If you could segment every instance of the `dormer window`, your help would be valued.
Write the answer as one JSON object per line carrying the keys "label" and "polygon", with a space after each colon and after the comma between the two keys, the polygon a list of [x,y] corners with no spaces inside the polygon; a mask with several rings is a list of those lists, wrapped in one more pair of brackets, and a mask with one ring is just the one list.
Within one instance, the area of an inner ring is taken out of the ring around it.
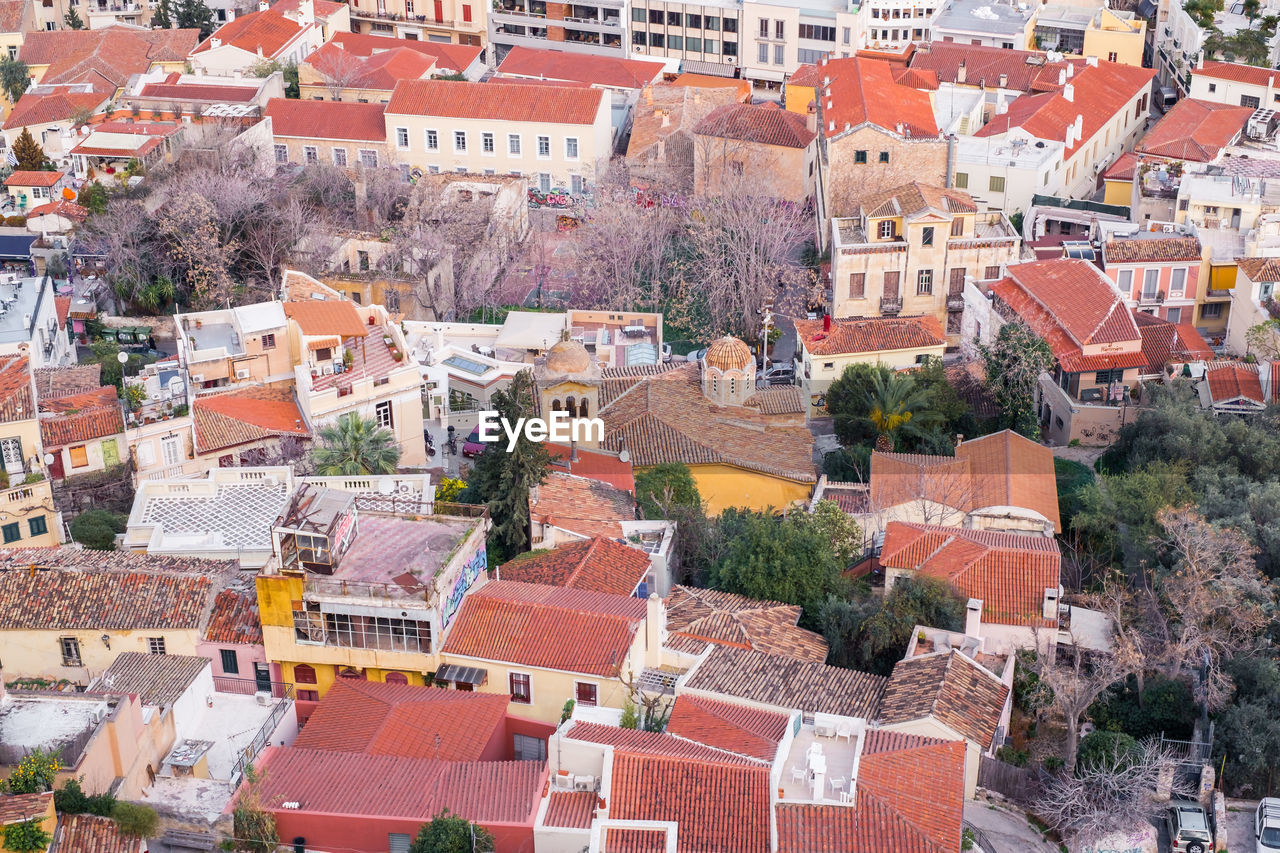
{"label": "dormer window", "polygon": [[881,239],[889,240],[894,238],[895,234],[895,223],[891,220],[884,220],[879,223],[879,235]]}

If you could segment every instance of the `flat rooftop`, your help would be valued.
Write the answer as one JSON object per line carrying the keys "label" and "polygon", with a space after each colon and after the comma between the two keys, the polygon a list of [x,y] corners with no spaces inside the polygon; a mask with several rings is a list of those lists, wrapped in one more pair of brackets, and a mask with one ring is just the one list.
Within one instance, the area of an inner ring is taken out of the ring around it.
{"label": "flat rooftop", "polygon": [[946,29],[991,35],[1020,35],[1033,12],[1029,6],[1025,11],[1010,3],[1002,3],[991,0],[951,0],[939,14],[934,25],[934,29]]}
{"label": "flat rooftop", "polygon": [[20,278],[15,283],[0,283],[0,343],[26,342],[30,340],[42,298],[53,299],[53,290],[51,286],[46,294],[42,277]]}
{"label": "flat rooftop", "polygon": [[142,506],[135,509],[138,524],[162,526],[162,537],[158,544],[161,549],[270,550],[272,546],[271,532],[274,522],[285,508],[290,489],[286,483],[262,482],[253,484],[230,484],[217,486],[213,494],[170,494],[150,495],[144,490],[137,496]]}
{"label": "flat rooftop", "polygon": [[[477,519],[434,516],[417,520],[361,512],[358,519],[355,539],[342,558],[333,576],[337,579],[369,583],[391,584],[411,588],[415,582],[429,584],[437,572],[446,566],[449,559],[476,526]],[[402,576],[411,575],[413,581]]]}
{"label": "flat rooftop", "polygon": [[1015,141],[983,137],[960,136],[957,141],[957,162],[961,164],[970,163],[992,166],[1005,166],[1015,168],[1038,169],[1060,160],[1063,152],[1062,142],[1050,140],[1039,140],[1035,142]]}
{"label": "flat rooftop", "polygon": [[37,748],[63,750],[63,763],[74,767],[100,720],[109,712],[110,706],[105,697],[77,694],[66,696],[9,692],[0,701],[0,760],[6,761]]}

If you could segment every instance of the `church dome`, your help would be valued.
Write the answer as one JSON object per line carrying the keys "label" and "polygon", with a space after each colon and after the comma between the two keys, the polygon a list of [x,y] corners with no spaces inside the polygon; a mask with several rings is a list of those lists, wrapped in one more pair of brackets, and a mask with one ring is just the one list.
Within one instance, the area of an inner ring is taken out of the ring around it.
{"label": "church dome", "polygon": [[749,348],[745,343],[738,339],[730,336],[725,336],[711,343],[706,352],[704,360],[706,366],[716,368],[722,371],[741,370],[752,364],[753,358]]}
{"label": "church dome", "polygon": [[546,361],[546,369],[550,372],[564,375],[585,373],[591,368],[591,356],[580,342],[568,340],[557,343],[548,350]]}

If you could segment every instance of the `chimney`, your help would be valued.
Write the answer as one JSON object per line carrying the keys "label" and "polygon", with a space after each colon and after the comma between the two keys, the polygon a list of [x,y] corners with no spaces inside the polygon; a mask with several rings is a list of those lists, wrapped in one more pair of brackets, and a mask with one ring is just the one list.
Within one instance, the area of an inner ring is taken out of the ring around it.
{"label": "chimney", "polygon": [[298,10],[298,20],[303,26],[312,25],[316,23],[314,0],[300,0]]}
{"label": "chimney", "polygon": [[219,48],[222,44],[222,40],[217,37],[210,37],[211,48]]}
{"label": "chimney", "polygon": [[1067,79],[1072,79],[1074,75],[1074,70],[1075,66],[1073,62],[1068,62],[1065,70]]}
{"label": "chimney", "polygon": [[817,124],[817,106],[816,102],[811,102],[808,106],[806,113],[806,127],[809,132],[816,134],[818,129]]}
{"label": "chimney", "polygon": [[1083,140],[1083,118],[1081,114],[1077,114],[1074,123],[1074,134],[1077,140]]}
{"label": "chimney", "polygon": [[964,84],[967,80],[967,60],[962,59],[959,64],[956,74],[956,84]]}
{"label": "chimney", "polygon": [[265,0],[259,0],[258,7],[259,12],[269,10],[269,3]]}
{"label": "chimney", "polygon": [[1094,67],[1098,67],[1098,61],[1099,61],[1097,56],[1088,56],[1085,61],[1087,66]]}
{"label": "chimney", "polygon": [[1066,84],[1066,73],[1065,69],[1060,69],[1058,77],[1058,85],[1061,86]]}
{"label": "chimney", "polygon": [[257,47],[257,54],[260,59],[265,59],[264,49],[260,43]]}
{"label": "chimney", "polygon": [[662,112],[662,127],[666,128],[670,126],[670,116],[668,111],[664,110]]}
{"label": "chimney", "polygon": [[965,634],[970,637],[979,638],[981,629],[981,617],[983,605],[982,599],[970,598],[967,603],[966,609],[965,626]]}
{"label": "chimney", "polygon": [[823,323],[823,329],[824,333],[829,333],[831,329],[831,318],[829,314],[824,314]]}
{"label": "chimney", "polygon": [[1069,102],[1074,102],[1074,88],[1073,84],[1066,84],[1063,89],[1062,92],[1063,97]]}
{"label": "chimney", "polygon": [[999,87],[1002,89],[1007,88],[1008,80],[1008,75],[1004,73],[999,75]]}
{"label": "chimney", "polygon": [[661,666],[662,650],[667,635],[666,624],[667,615],[664,603],[657,593],[651,591],[647,600],[645,633],[646,639],[646,666]]}

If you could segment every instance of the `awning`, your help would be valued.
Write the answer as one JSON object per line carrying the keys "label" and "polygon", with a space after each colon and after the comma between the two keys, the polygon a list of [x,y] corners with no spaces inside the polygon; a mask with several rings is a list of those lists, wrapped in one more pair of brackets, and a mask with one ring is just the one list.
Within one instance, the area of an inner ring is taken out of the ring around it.
{"label": "awning", "polygon": [[477,686],[482,685],[487,677],[487,669],[448,664],[445,664],[435,673],[435,680],[469,684]]}
{"label": "awning", "polygon": [[681,68],[684,73],[698,74],[731,78],[735,76],[735,66],[731,64],[726,64],[685,59],[682,64]]}

